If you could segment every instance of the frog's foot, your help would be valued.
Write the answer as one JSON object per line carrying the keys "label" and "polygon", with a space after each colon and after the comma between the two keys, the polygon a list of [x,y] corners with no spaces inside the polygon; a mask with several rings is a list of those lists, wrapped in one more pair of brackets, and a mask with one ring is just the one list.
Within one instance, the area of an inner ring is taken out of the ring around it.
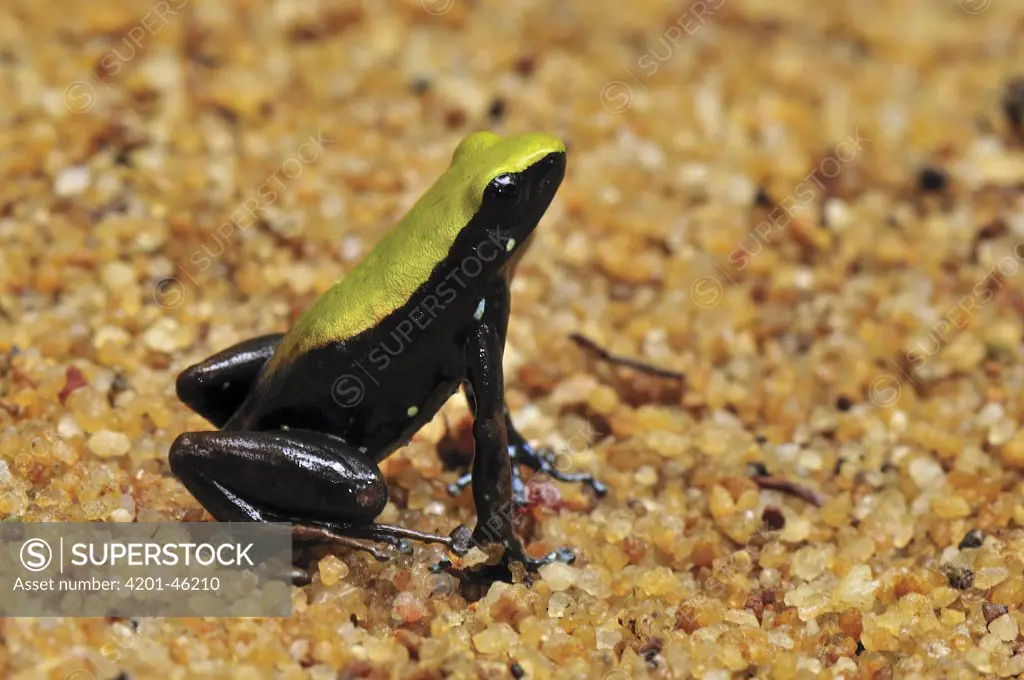
{"label": "frog's foot", "polygon": [[398,553],[407,555],[413,552],[410,540],[444,545],[455,554],[461,556],[469,552],[471,531],[463,525],[459,525],[450,535],[445,536],[413,530],[398,526],[385,524],[355,525],[332,525],[325,523],[297,524],[293,526],[293,537],[301,541],[331,544],[367,552],[379,561],[389,561],[390,555],[369,543],[365,543],[358,539],[386,544]]}
{"label": "frog's foot", "polygon": [[564,548],[553,552],[541,558],[522,557],[515,559],[502,560],[495,564],[478,565],[470,568],[460,568],[456,566],[447,558],[442,558],[428,568],[431,573],[447,573],[463,584],[474,584],[488,588],[494,581],[511,582],[516,578],[511,566],[515,561],[523,564],[527,571],[524,581],[529,586],[540,567],[553,562],[562,562],[571,564],[575,558],[575,553],[570,549]]}
{"label": "frog's foot", "polygon": [[[608,492],[608,487],[593,475],[589,473],[581,472],[570,473],[560,469],[558,457],[554,451],[545,447],[534,449],[518,432],[510,428],[509,433],[509,451],[513,466],[514,477],[518,478],[518,472],[515,464],[524,465],[538,473],[559,481],[583,483],[591,487],[598,496],[603,496]],[[524,486],[520,480],[519,486]],[[523,494],[527,492],[523,487]]]}
{"label": "frog's foot", "polygon": [[[535,471],[539,475],[544,475],[559,481],[584,483],[591,487],[599,497],[607,493],[607,486],[591,474],[582,472],[570,473],[558,469],[558,456],[548,448],[534,449],[521,438],[518,442],[509,446],[510,457],[512,462],[512,496],[515,507],[521,509],[528,507],[530,503],[528,483],[522,480],[521,464]],[[466,473],[447,486],[448,494],[456,496],[472,485],[472,473]]]}
{"label": "frog's foot", "polygon": [[313,543],[324,543],[348,548],[369,553],[378,561],[385,562],[390,559],[390,555],[371,544],[361,542],[352,537],[326,527],[315,524],[295,524],[293,528],[293,538],[298,541]]}
{"label": "frog's foot", "polygon": [[457,555],[462,556],[469,550],[471,539],[471,532],[466,526],[460,525],[447,536],[418,531],[395,525],[381,524],[373,524],[366,526],[350,527],[350,535],[391,544],[401,552],[408,554],[412,552],[409,540],[443,545]]}
{"label": "frog's foot", "polygon": [[506,553],[505,562],[522,562],[528,571],[535,572],[542,566],[556,562],[571,564],[575,562],[576,554],[572,548],[567,547],[563,547],[553,551],[542,557],[538,558],[534,558],[524,554],[518,555],[511,555]]}
{"label": "frog's foot", "polygon": [[486,549],[489,545],[500,544],[504,549],[500,562],[506,569],[514,562],[521,562],[528,571],[534,572],[542,566],[556,562],[573,563],[577,555],[573,549],[566,547],[560,548],[538,558],[527,555],[522,543],[514,531],[514,526],[507,515],[499,512],[490,514],[489,518],[480,518],[472,536],[473,543],[482,549]]}

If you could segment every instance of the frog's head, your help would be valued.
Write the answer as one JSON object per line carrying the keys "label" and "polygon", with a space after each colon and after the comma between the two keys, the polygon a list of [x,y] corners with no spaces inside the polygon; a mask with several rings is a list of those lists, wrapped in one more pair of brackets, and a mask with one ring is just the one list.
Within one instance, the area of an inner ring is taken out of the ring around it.
{"label": "frog's head", "polygon": [[564,176],[566,161],[565,144],[551,136],[532,132],[504,138],[489,132],[477,132],[464,139],[455,150],[448,168],[389,233],[344,279],[345,295],[365,302],[373,311],[364,314],[356,304],[346,307],[353,310],[346,331],[353,336],[409,302],[415,292],[435,278],[444,281],[457,268],[461,282],[482,275],[481,282],[496,276],[510,277],[536,226],[552,200]]}
{"label": "frog's head", "polygon": [[553,198],[564,176],[566,161],[565,145],[559,140],[546,134],[530,133],[503,138],[491,132],[477,132],[464,139],[454,152],[448,175],[465,186],[462,199],[468,203],[466,213],[471,215],[464,228],[460,240],[467,238],[498,244],[503,251],[497,262],[501,265],[518,257]]}

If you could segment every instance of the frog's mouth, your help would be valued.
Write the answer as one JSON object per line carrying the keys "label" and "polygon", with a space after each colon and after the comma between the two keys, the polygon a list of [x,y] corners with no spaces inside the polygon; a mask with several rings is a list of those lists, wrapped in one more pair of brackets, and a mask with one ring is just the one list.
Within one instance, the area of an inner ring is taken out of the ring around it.
{"label": "frog's mouth", "polygon": [[553,152],[548,154],[524,172],[527,176],[528,186],[536,186],[538,190],[545,199],[544,210],[553,198],[564,177],[566,168],[566,152]]}
{"label": "frog's mouth", "polygon": [[522,214],[513,217],[507,229],[511,236],[521,243],[527,240],[540,221],[553,199],[564,177],[566,168],[566,154],[562,152],[552,152],[543,157],[520,174],[520,185],[524,187],[526,192],[523,203]]}

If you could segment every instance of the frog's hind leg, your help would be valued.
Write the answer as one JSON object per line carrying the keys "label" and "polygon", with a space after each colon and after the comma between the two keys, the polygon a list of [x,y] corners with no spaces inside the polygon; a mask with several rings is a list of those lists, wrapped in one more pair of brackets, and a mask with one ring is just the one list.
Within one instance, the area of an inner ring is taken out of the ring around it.
{"label": "frog's hind leg", "polygon": [[373,520],[383,509],[388,499],[387,487],[376,464],[341,439],[328,434],[304,430],[281,431],[220,431],[183,433],[172,445],[169,458],[172,471],[204,507],[220,521],[292,522],[294,537],[304,541],[330,542],[370,552],[379,559],[387,559],[387,555],[354,539],[365,539],[384,542],[404,551],[408,550],[407,539],[440,543],[459,553],[469,548],[466,528],[457,529],[451,536],[439,536],[387,525],[373,524]]}
{"label": "frog's hind leg", "polygon": [[228,348],[185,370],[177,377],[176,388],[179,399],[218,428],[223,426],[242,404],[260,370],[275,352],[282,338],[283,334],[271,334],[247,340]]}

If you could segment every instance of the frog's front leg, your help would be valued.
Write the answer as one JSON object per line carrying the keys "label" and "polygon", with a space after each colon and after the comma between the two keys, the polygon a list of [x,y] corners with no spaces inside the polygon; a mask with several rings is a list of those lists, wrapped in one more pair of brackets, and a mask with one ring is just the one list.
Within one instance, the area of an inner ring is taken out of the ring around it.
{"label": "frog's front leg", "polygon": [[516,533],[513,521],[513,478],[506,426],[502,370],[503,336],[496,326],[484,320],[470,332],[466,349],[467,379],[471,394],[470,402],[474,412],[474,455],[472,471],[472,487],[477,516],[477,523],[472,539],[481,544],[499,542],[507,549],[505,559],[521,561],[528,567],[535,568],[558,559],[572,559],[569,551],[559,550],[539,559],[528,557]]}
{"label": "frog's front leg", "polygon": [[180,435],[172,445],[169,458],[172,470],[205,509],[220,521],[292,522],[296,539],[335,543],[370,552],[379,559],[387,559],[387,555],[354,539],[365,539],[387,542],[403,550],[408,550],[407,539],[444,544],[457,553],[466,551],[468,539],[464,529],[458,529],[449,537],[427,534],[398,527],[373,523],[388,501],[387,487],[377,466],[364,455],[341,439],[328,434],[305,430],[280,431],[228,431],[190,432]]}

